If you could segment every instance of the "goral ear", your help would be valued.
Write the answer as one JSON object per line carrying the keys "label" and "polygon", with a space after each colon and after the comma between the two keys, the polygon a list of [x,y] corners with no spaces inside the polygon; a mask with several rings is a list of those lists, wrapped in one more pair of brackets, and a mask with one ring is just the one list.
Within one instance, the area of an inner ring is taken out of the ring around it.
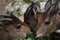
{"label": "goral ear", "polygon": [[20,24],[21,27],[20,27],[18,35],[20,35],[26,37],[27,34],[30,33],[31,33],[31,31],[29,27],[26,23],[22,22],[22,21],[12,14],[11,15],[12,18],[16,23]]}

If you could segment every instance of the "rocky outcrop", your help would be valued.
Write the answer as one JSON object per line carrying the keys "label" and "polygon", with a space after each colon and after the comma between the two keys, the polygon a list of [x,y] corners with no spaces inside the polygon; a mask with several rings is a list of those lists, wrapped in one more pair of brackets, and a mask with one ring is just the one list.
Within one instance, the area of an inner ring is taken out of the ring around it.
{"label": "rocky outcrop", "polygon": [[15,1],[13,0],[0,0],[0,13],[2,13],[6,12],[6,7],[9,3]]}

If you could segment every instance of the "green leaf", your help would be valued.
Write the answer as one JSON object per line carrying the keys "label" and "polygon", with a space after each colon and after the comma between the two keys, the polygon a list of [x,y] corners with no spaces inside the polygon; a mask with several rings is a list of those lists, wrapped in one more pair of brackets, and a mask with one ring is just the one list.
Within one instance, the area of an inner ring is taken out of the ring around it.
{"label": "green leaf", "polygon": [[35,36],[31,33],[27,35],[27,40],[35,40]]}

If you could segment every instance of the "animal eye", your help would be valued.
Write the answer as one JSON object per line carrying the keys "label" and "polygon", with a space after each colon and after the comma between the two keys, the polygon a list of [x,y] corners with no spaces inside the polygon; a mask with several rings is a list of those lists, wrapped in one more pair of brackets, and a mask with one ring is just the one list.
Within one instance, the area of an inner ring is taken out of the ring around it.
{"label": "animal eye", "polygon": [[16,28],[16,29],[20,29],[21,27],[19,24]]}
{"label": "animal eye", "polygon": [[50,23],[50,21],[47,21],[43,24],[45,25],[49,25]]}

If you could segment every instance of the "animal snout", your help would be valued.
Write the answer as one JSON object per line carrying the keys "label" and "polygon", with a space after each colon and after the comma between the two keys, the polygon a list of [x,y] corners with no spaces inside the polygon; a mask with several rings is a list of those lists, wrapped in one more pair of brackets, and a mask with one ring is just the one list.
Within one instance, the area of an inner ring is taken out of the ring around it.
{"label": "animal snout", "polygon": [[43,24],[45,25],[49,25],[50,23],[50,21],[47,21]]}

